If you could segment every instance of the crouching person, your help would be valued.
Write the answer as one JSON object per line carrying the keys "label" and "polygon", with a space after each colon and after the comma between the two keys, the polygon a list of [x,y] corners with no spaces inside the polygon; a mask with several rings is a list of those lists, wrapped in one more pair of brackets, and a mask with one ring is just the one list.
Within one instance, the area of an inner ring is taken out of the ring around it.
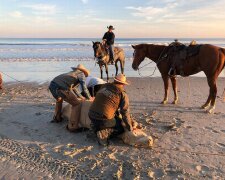
{"label": "crouching person", "polygon": [[[79,64],[76,68],[72,68],[72,71],[68,73],[62,74],[56,77],[52,80],[50,84],[49,89],[56,101],[55,111],[53,119],[51,122],[61,122],[62,120],[62,116],[61,118],[63,100],[64,100],[70,104],[75,108],[81,104],[81,101],[86,99],[90,100],[92,99],[88,90],[85,83],[85,79],[90,73],[83,65]],[[74,122],[72,129],[75,131],[78,130],[78,123],[80,122]],[[82,96],[80,91],[79,90],[79,84],[82,88],[84,96]]]}
{"label": "crouching person", "polygon": [[96,77],[88,76],[86,79],[86,84],[89,91],[92,97],[95,97],[96,95],[96,94],[106,82],[107,81],[105,81],[101,79]]}
{"label": "crouching person", "polygon": [[[99,144],[104,145],[104,146],[108,145],[108,139],[113,136],[116,136],[124,132],[125,127],[128,131],[132,131],[132,123],[131,118],[129,112],[129,100],[127,95],[124,89],[124,86],[127,85],[126,78],[123,74],[119,74],[114,78],[114,82],[105,84],[98,92],[90,108],[89,113],[89,117],[92,123],[92,127],[97,136]],[[122,116],[122,120],[117,116],[118,112],[118,108]]]}

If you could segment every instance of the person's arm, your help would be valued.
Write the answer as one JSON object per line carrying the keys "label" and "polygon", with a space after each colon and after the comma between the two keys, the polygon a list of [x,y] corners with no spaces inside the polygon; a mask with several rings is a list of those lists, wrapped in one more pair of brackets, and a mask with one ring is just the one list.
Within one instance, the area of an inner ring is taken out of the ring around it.
{"label": "person's arm", "polygon": [[132,125],[132,121],[130,116],[129,107],[129,99],[126,93],[124,92],[122,92],[121,95],[120,110],[121,116],[122,114],[122,119],[125,124],[128,131],[132,131],[133,130]]}
{"label": "person's arm", "polygon": [[102,40],[106,40],[107,38],[107,33],[105,33],[102,39]]}
{"label": "person's arm", "polygon": [[79,84],[71,89],[73,90],[73,91],[79,98],[84,99],[84,98],[81,94],[79,89],[78,91],[79,87],[80,89]]}
{"label": "person's arm", "polygon": [[85,81],[85,77],[84,73],[80,73],[78,76],[78,79],[82,89],[85,97],[89,100],[91,99],[91,96],[87,88]]}

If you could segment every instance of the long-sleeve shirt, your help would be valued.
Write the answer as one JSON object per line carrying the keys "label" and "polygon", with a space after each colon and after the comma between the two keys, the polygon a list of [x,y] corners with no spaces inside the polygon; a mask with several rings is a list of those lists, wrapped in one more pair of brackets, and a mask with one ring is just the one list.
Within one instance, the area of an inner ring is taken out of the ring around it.
{"label": "long-sleeve shirt", "polygon": [[109,31],[105,33],[102,39],[106,39],[107,40],[106,43],[108,45],[113,45],[114,43],[115,36],[113,32],[109,32]]}
{"label": "long-sleeve shirt", "polygon": [[84,96],[88,99],[92,98],[91,97],[89,92],[85,83],[85,76],[83,72],[77,69],[75,69],[75,70],[68,73],[65,73],[60,75],[56,77],[51,81],[55,82],[62,90],[73,90],[76,95],[81,98],[82,96],[78,86],[80,85],[84,94]]}
{"label": "long-sleeve shirt", "polygon": [[122,119],[125,124],[127,128],[127,129],[131,131],[132,129],[132,121],[130,115],[129,104],[129,100],[128,96],[124,90],[121,94],[121,98],[119,108],[120,108],[120,112],[122,116]]}

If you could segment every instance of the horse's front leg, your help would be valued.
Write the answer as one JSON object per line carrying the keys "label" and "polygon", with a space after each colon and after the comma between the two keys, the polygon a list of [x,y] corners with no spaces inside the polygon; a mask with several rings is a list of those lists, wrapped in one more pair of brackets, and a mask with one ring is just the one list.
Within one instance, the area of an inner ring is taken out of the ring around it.
{"label": "horse's front leg", "polygon": [[105,68],[107,76],[107,82],[109,82],[108,67],[107,63],[105,66]]}
{"label": "horse's front leg", "polygon": [[211,96],[210,101],[210,106],[208,110],[206,111],[209,113],[213,113],[215,109],[215,104],[217,92],[216,78],[210,78],[209,80],[208,78],[208,82],[210,89],[210,98]]}
{"label": "horse's front leg", "polygon": [[116,77],[118,73],[118,63],[117,65],[118,61],[115,62],[116,74],[115,73]]}
{"label": "horse's front leg", "polygon": [[103,78],[103,66],[101,65],[99,65],[100,69],[101,77],[102,80]]}
{"label": "horse's front leg", "polygon": [[177,84],[176,77],[170,77],[170,78],[172,85],[174,93],[174,102],[173,100],[172,104],[177,104],[178,100],[177,86]]}
{"label": "horse's front leg", "polygon": [[162,100],[161,104],[167,104],[168,100],[168,94],[169,80],[169,76],[167,75],[163,76],[162,76],[164,84],[164,88],[165,92],[163,102]]}

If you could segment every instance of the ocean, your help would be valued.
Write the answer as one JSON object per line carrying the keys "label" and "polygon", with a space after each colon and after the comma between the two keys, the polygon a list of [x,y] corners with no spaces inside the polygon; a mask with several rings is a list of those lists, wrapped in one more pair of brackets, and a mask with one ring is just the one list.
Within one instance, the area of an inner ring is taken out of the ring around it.
{"label": "ocean", "polygon": [[[94,60],[94,55],[92,47],[92,41],[101,41],[101,38],[0,38],[0,71],[4,73],[3,78],[5,82],[9,82],[17,80],[22,81],[35,81],[42,83],[50,80],[59,74],[70,71],[70,67],[74,67],[81,63],[91,70],[91,74],[94,76],[100,77],[100,71]],[[125,73],[127,77],[139,77],[138,72],[133,70],[131,66],[132,62],[133,50],[131,46],[133,44],[147,43],[160,44],[165,44],[167,45],[175,39],[169,38],[117,38],[115,42],[115,46],[118,46],[124,49],[126,54]],[[194,38],[198,44],[206,43],[222,47],[225,47],[225,38],[198,39]],[[147,76],[151,75],[155,66],[154,62],[144,68],[141,72],[142,76]],[[192,39],[190,38],[180,38],[179,41],[185,44],[189,44]],[[111,78],[115,73],[115,66],[109,66],[109,74]],[[200,72],[194,76],[205,77],[204,73]],[[153,77],[157,77],[161,75],[157,69]],[[150,59],[146,59],[143,63],[143,65],[149,63]],[[13,79],[7,76],[8,75],[14,78]],[[223,72],[220,76],[224,76]],[[107,77],[105,73],[103,77]]]}

